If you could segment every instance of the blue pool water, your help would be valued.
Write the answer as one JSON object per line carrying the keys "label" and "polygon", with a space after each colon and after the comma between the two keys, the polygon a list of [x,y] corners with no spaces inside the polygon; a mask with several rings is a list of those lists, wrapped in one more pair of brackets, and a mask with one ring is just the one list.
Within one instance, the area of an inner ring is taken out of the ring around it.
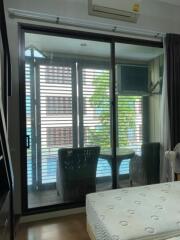
{"label": "blue pool water", "polygon": [[[56,161],[57,161],[56,157],[51,157],[51,159],[46,159],[43,161],[42,170],[42,183],[51,183],[56,181]],[[102,177],[111,176],[111,169],[109,164],[107,160],[100,158],[99,157],[97,168],[96,177]],[[124,174],[128,174],[129,172],[129,165],[130,159],[125,159],[127,160],[123,160],[120,166],[119,170],[119,174],[123,175]],[[32,162],[30,158],[28,161],[28,185],[31,185],[32,183]]]}

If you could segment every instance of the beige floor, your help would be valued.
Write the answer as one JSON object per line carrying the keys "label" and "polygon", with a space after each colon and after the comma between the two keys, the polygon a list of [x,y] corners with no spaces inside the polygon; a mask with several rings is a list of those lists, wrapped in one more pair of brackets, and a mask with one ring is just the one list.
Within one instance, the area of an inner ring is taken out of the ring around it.
{"label": "beige floor", "polygon": [[90,239],[86,230],[86,218],[85,214],[76,214],[78,215],[74,215],[58,218],[51,220],[42,221],[29,224],[24,224],[20,226],[18,231],[17,233],[16,240],[90,240]]}

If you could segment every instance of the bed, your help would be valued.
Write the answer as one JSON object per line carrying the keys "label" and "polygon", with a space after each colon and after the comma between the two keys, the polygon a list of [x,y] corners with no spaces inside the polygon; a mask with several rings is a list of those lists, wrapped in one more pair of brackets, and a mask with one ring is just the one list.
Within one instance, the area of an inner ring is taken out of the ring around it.
{"label": "bed", "polygon": [[164,239],[175,240],[180,240],[177,236],[180,236],[180,182],[173,182],[169,183],[165,183],[131,188],[112,190],[103,192],[88,194],[86,198],[87,228],[91,240],[149,240],[153,239],[160,240]]}
{"label": "bed", "polygon": [[168,240],[180,240],[180,237],[175,237],[167,239]]}

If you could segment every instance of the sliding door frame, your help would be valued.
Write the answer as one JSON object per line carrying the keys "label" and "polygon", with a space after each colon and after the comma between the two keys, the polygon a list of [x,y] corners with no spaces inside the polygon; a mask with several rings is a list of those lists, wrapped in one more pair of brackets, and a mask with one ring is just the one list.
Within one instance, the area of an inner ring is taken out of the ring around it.
{"label": "sliding door frame", "polygon": [[22,214],[26,215],[45,212],[50,211],[54,211],[73,208],[80,207],[84,206],[84,203],[66,203],[49,206],[28,209],[28,195],[27,176],[26,153],[26,122],[25,85],[25,58],[24,54],[25,46],[25,33],[29,33],[40,34],[77,39],[96,41],[100,42],[109,43],[111,50],[111,54],[110,58],[111,64],[111,106],[112,122],[111,126],[112,136],[112,154],[113,160],[112,164],[113,172],[112,170],[113,188],[117,188],[117,172],[118,170],[116,166],[116,144],[117,136],[116,130],[117,126],[116,125],[117,121],[116,116],[116,100],[115,87],[116,83],[115,74],[115,43],[121,43],[139,45],[143,46],[158,47],[162,48],[164,43],[150,40],[139,39],[124,37],[115,36],[98,33],[87,32],[83,31],[43,26],[39,25],[25,24],[18,24],[19,34],[19,76],[20,80],[19,84],[19,88],[20,96],[19,94],[20,114],[20,142],[21,146],[20,150],[21,154],[21,177],[22,183],[21,187],[22,197],[21,195],[22,203]]}

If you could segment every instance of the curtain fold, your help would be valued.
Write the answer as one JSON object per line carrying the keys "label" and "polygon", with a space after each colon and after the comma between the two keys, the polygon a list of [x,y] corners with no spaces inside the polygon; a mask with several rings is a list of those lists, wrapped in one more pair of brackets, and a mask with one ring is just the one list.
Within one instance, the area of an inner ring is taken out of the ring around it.
{"label": "curtain fold", "polygon": [[180,142],[180,35],[174,34],[167,34],[166,37],[166,49],[167,67],[166,65],[167,71],[167,81],[168,101],[169,112],[170,128],[170,132],[171,150],[173,150],[176,144]]}
{"label": "curtain fold", "polygon": [[162,91],[161,106],[160,125],[160,141],[161,145],[160,154],[160,181],[163,182],[167,181],[168,177],[168,163],[166,158],[165,157],[165,152],[170,149],[171,142],[170,135],[170,131],[169,114],[168,95],[168,85],[167,80],[168,82],[167,73],[167,52],[166,37],[165,37],[163,42],[164,50],[164,63],[163,82]]}
{"label": "curtain fold", "polygon": [[180,142],[180,35],[176,34],[167,34],[164,40],[164,48],[165,52],[164,57],[164,69],[163,84],[161,108],[161,140],[160,138],[161,146],[161,160],[160,166],[161,183],[167,180],[169,176],[168,175],[169,164],[165,155],[165,151],[169,150],[173,150],[176,144]]}

